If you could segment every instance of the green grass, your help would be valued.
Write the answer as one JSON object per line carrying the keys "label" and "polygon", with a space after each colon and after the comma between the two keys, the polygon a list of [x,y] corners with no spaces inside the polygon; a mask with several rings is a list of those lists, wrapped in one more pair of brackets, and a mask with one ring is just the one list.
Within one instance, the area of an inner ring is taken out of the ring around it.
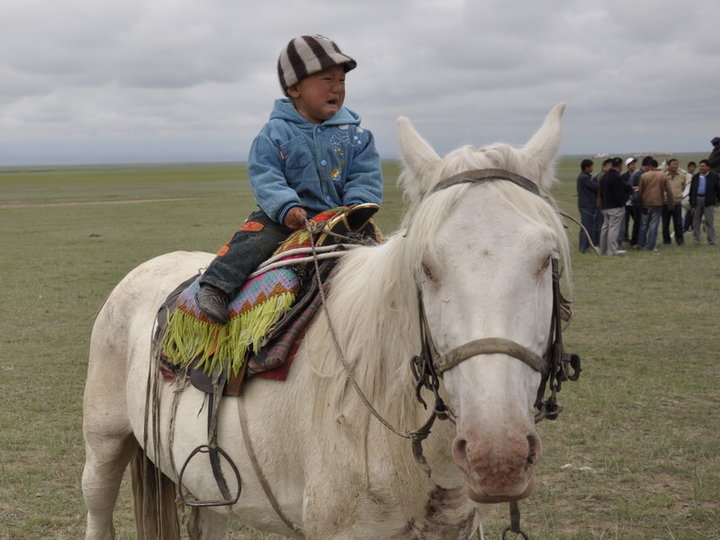
{"label": "green grass", "polygon": [[[213,165],[0,169],[0,273],[2,277],[0,329],[0,538],[77,538],[83,536],[85,511],[79,486],[84,457],[81,428],[83,390],[89,338],[94,316],[112,287],[134,266],[156,255],[177,249],[215,251],[253,208],[243,165]],[[687,245],[615,257],[574,254],[575,318],[565,334],[566,348],[583,356],[584,370],[580,383],[567,383],[559,397],[565,409],[556,422],[544,421],[540,426],[544,447],[535,494],[521,503],[523,526],[534,538],[588,539],[603,538],[713,538],[720,529],[720,364],[718,360],[716,291],[720,282],[720,250]],[[558,170],[560,182],[553,192],[564,211],[576,217],[575,181],[580,157],[561,159]],[[388,162],[386,166],[386,201],[377,220],[386,232],[397,226],[403,200],[394,185],[398,165]],[[134,538],[128,486],[124,486],[116,515],[119,538]],[[486,534],[497,539],[507,523],[506,508],[499,505],[486,519]],[[265,538],[236,525],[234,538]],[[577,246],[577,227],[568,221],[571,246]]]}

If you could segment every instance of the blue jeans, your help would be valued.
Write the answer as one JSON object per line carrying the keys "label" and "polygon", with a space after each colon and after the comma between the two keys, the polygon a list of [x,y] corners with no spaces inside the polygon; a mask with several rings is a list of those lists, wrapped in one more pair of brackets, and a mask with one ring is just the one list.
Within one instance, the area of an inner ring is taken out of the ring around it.
{"label": "blue jeans", "polygon": [[630,245],[634,247],[638,245],[638,241],[642,218],[642,207],[638,204],[631,204],[631,213],[633,221],[633,225],[632,230],[630,237]]}
{"label": "blue jeans", "polygon": [[255,211],[248,217],[242,229],[236,232],[233,236],[221,249],[216,257],[206,269],[201,279],[201,285],[209,284],[225,292],[232,299],[245,282],[247,278],[259,265],[270,257],[280,245],[294,231],[274,221],[262,211]]}
{"label": "blue jeans", "polygon": [[662,210],[662,206],[642,206],[642,217],[638,241],[638,248],[641,249],[654,250],[656,246],[659,223],[661,218]]}
{"label": "blue jeans", "polygon": [[[595,230],[598,219],[597,214],[601,213],[597,207],[587,208],[581,207],[579,208],[580,216],[580,220],[583,227],[587,230],[587,234],[591,236],[593,243],[597,245],[599,242],[599,232],[597,235],[597,239]],[[579,233],[579,250],[582,254],[589,250],[590,246],[586,232],[581,229]]]}

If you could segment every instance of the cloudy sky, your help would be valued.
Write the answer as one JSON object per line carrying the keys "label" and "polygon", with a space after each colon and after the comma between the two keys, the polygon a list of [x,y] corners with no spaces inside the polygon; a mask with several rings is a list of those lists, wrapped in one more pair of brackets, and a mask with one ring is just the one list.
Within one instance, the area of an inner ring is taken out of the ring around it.
{"label": "cloudy sky", "polygon": [[720,3],[715,0],[465,0],[31,0],[1,0],[0,5],[0,165],[200,161],[245,161],[251,141],[269,114],[273,99],[280,96],[275,67],[278,53],[293,36],[318,33],[329,36],[358,61],[358,68],[348,75],[346,105],[363,116],[363,125],[374,132],[382,157],[397,157],[394,119],[405,114],[441,154],[463,144],[524,143],[554,103],[568,103],[562,154],[710,151],[709,140],[720,133]]}

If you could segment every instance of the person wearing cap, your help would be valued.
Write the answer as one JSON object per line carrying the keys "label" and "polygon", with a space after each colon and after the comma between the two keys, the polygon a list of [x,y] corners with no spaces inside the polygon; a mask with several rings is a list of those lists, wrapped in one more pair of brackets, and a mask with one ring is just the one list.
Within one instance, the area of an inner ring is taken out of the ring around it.
{"label": "person wearing cap", "polygon": [[669,194],[662,210],[662,230],[663,242],[666,246],[671,244],[670,222],[672,218],[675,241],[677,245],[684,245],[683,231],[682,208],[682,201],[687,181],[685,174],[679,170],[679,162],[676,158],[672,158],[667,161],[667,176],[671,189],[671,197]]}
{"label": "person wearing cap", "polygon": [[707,159],[710,167],[713,172],[720,174],[720,137],[713,137],[711,142],[713,149]]}
{"label": "person wearing cap", "polygon": [[683,195],[683,208],[684,212],[683,223],[683,232],[688,232],[692,230],[693,216],[693,212],[689,202],[689,194],[692,178],[697,167],[696,161],[689,161],[686,168],[686,186]]}
{"label": "person wearing cap", "polygon": [[691,182],[690,193],[690,205],[693,210],[693,243],[697,246],[700,242],[700,238],[701,222],[704,215],[705,218],[705,227],[708,243],[713,246],[716,245],[716,237],[714,223],[714,216],[715,206],[720,200],[720,176],[711,170],[709,160],[705,159],[699,162],[699,172],[693,175]]}
{"label": "person wearing cap", "polygon": [[632,187],[630,181],[630,177],[637,167],[637,161],[635,157],[630,157],[625,160],[626,171],[619,176],[628,189],[628,196],[624,207],[625,213],[624,217],[621,223],[618,239],[618,245],[622,246],[623,242],[630,242],[629,230],[630,219],[633,218],[632,193]]}
{"label": "person wearing cap", "polygon": [[361,117],[344,106],[346,74],[357,66],[356,61],[341,51],[337,44],[325,36],[305,35],[291,40],[281,52],[277,66],[280,85],[285,97],[275,100],[269,119],[252,143],[248,159],[248,176],[258,209],[249,216],[242,227],[220,250],[200,279],[201,288],[196,295],[197,306],[212,320],[222,324],[228,321],[228,304],[258,265],[271,256],[279,244],[295,230],[304,226],[306,220],[321,212],[335,207],[366,203],[381,204],[383,191],[381,161],[371,132],[360,127]]}

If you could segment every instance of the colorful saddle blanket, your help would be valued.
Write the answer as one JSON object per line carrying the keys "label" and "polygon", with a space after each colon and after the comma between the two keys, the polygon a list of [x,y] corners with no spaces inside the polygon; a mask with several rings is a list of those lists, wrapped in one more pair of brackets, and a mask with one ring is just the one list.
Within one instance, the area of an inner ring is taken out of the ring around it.
{"label": "colorful saddle blanket", "polygon": [[236,376],[240,371],[249,352],[259,350],[264,336],[270,328],[292,305],[299,287],[299,280],[294,271],[287,268],[278,268],[249,280],[229,305],[229,322],[223,326],[209,320],[197,306],[195,296],[200,287],[200,276],[178,297],[176,310],[168,319],[168,326],[162,347],[163,355],[172,359],[174,364],[183,367],[193,360],[197,361],[196,366],[211,374],[219,367],[229,376]]}
{"label": "colorful saddle blanket", "polygon": [[[174,306],[167,309],[167,323],[164,329],[160,353],[163,359],[179,369],[189,368],[200,369],[207,374],[219,373],[228,379],[235,378],[245,372],[247,360],[250,356],[250,372],[257,373],[256,359],[267,357],[268,351],[263,349],[271,338],[277,338],[279,322],[293,307],[302,285],[294,266],[276,268],[267,271],[249,280],[229,305],[229,322],[224,325],[213,322],[196,306],[195,295],[199,288],[200,275],[179,295]],[[331,243],[335,235],[355,234],[376,241],[380,240],[380,232],[371,220],[378,207],[374,205],[358,205],[352,208],[342,207],[323,212],[310,221],[317,225],[316,231],[303,229],[294,233],[276,251],[273,260],[278,260],[277,254],[288,253],[288,258],[298,257],[289,251],[298,248]],[[288,321],[288,334],[298,337],[298,325]],[[276,356],[278,348],[271,349],[271,356]],[[285,352],[291,348],[287,346],[279,348]],[[316,310],[318,302],[311,302]]]}

